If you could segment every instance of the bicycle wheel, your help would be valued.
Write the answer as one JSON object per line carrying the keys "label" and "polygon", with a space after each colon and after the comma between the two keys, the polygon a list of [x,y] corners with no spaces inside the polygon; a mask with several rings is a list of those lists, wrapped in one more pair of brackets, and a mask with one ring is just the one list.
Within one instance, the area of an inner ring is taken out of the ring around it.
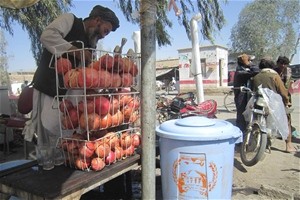
{"label": "bicycle wheel", "polygon": [[224,100],[224,107],[225,107],[227,111],[232,112],[236,112],[236,108],[234,100],[234,96],[233,91],[230,91],[225,95]]}
{"label": "bicycle wheel", "polygon": [[254,124],[256,125],[253,125],[252,130],[247,130],[245,134],[244,135],[243,142],[241,146],[241,149],[240,153],[242,162],[247,166],[252,166],[256,164],[261,160],[262,160],[266,149],[267,141],[267,134],[262,132],[261,131],[258,125]]}

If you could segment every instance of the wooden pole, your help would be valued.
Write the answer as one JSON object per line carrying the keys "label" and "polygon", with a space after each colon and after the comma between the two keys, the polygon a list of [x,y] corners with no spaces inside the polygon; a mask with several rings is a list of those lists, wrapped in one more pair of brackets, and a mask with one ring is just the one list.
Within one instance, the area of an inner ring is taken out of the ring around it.
{"label": "wooden pole", "polygon": [[148,200],[151,199],[155,199],[155,190],[156,192],[155,183],[156,172],[155,165],[155,137],[156,109],[155,111],[156,104],[156,100],[155,96],[156,90],[156,25],[156,8],[157,0],[141,0],[141,7],[140,11],[141,17],[141,84],[141,98],[142,102],[141,107],[141,116],[142,144],[142,199]]}

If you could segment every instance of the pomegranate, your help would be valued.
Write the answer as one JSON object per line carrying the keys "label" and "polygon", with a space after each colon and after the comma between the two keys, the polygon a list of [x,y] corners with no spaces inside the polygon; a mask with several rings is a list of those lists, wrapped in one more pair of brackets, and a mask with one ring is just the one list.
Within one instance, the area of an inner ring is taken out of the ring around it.
{"label": "pomegranate", "polygon": [[100,125],[99,127],[100,129],[107,128],[111,127],[112,123],[112,117],[110,113],[105,114],[107,115],[102,115],[100,118]]}
{"label": "pomegranate", "polygon": [[119,141],[119,140],[115,132],[110,132],[106,134],[104,140],[105,143],[109,145],[110,149],[113,149],[118,145]]}
{"label": "pomegranate", "polygon": [[134,154],[134,147],[135,146],[131,145],[129,147],[124,150],[124,156],[130,156]]}
{"label": "pomegranate", "polygon": [[130,96],[130,94],[121,94],[120,96],[119,103],[120,107],[124,107],[125,106],[131,101],[133,97]]}
{"label": "pomegranate", "polygon": [[126,73],[122,73],[120,74],[122,82],[121,86],[122,85],[124,87],[128,87],[132,86],[134,81],[133,80],[133,76],[128,72],[124,72]]}
{"label": "pomegranate", "polygon": [[67,71],[64,76],[64,84],[66,88],[78,88],[78,81],[79,69],[72,69],[68,71]]}
{"label": "pomegranate", "polygon": [[68,143],[67,144],[67,151],[73,156],[78,155],[79,151],[78,150],[78,146],[76,142],[70,142]]}
{"label": "pomegranate", "polygon": [[131,119],[130,118],[131,116],[134,111],[134,109],[133,108],[126,105],[126,106],[122,108],[121,113],[122,111],[125,120]]}
{"label": "pomegranate", "polygon": [[[83,129],[95,130],[99,129],[100,123],[100,117],[99,115],[95,113],[91,113],[86,116],[83,112],[83,115],[82,113],[79,120],[80,122],[80,127]],[[86,119],[87,117],[87,121]]]}
{"label": "pomegranate", "polygon": [[90,142],[86,142],[80,147],[79,148],[79,155],[83,158],[89,158],[94,154],[94,150],[95,150],[93,142],[92,142],[88,141]]}
{"label": "pomegranate", "polygon": [[87,99],[86,104],[83,100],[79,102],[78,105],[78,109],[80,113],[84,113],[84,110],[87,109],[87,113],[89,114],[94,113],[95,107],[94,109],[95,105],[93,100],[88,100]]}
{"label": "pomegranate", "polygon": [[78,116],[77,109],[73,108],[68,111],[67,111],[65,116],[63,116],[62,121],[63,126],[67,129],[75,129],[77,128],[79,124],[79,120]]}
{"label": "pomegranate", "polygon": [[132,144],[135,148],[139,147],[141,139],[140,140],[140,135],[135,133],[131,135],[132,139]]}
{"label": "pomegranate", "polygon": [[118,98],[115,96],[111,98],[111,102],[110,109],[109,113],[113,115],[114,114],[118,111],[120,107]]}
{"label": "pomegranate", "polygon": [[113,163],[116,162],[116,156],[114,151],[110,151],[108,155],[108,156],[105,157],[105,164],[108,165]]}
{"label": "pomegranate", "polygon": [[124,153],[124,151],[121,147],[117,146],[116,146],[114,151],[115,153],[116,159],[119,160],[123,157]]}
{"label": "pomegranate", "polygon": [[113,71],[118,73],[123,71],[123,60],[121,55],[117,54],[115,55],[114,56],[114,66]]}
{"label": "pomegranate", "polygon": [[71,69],[72,69],[72,63],[66,58],[60,57],[62,58],[57,59],[57,67],[56,69],[58,74],[62,74],[63,75],[68,71]]}
{"label": "pomegranate", "polygon": [[114,59],[111,55],[107,54],[103,55],[102,57],[100,57],[99,61],[100,59],[101,68],[107,71],[112,71],[114,64]]}
{"label": "pomegranate", "polygon": [[64,112],[69,111],[69,110],[74,108],[72,101],[68,99],[62,99],[61,103],[60,101],[59,107],[60,111],[64,113]]}
{"label": "pomegranate", "polygon": [[92,68],[98,71],[101,67],[101,63],[100,59],[96,61],[91,63],[88,67],[88,68]]}
{"label": "pomegranate", "polygon": [[98,86],[102,88],[107,88],[111,86],[112,82],[111,78],[111,74],[110,72],[103,69],[101,69],[97,72],[99,72],[99,84]]}
{"label": "pomegranate", "polygon": [[75,161],[75,165],[77,169],[84,170],[88,169],[89,168],[91,163],[90,159],[86,158],[87,159],[77,158]]}
{"label": "pomegranate", "polygon": [[95,152],[96,153],[98,157],[103,158],[104,158],[109,155],[109,153],[111,150],[109,146],[105,143],[103,144],[101,144],[96,147]]}
{"label": "pomegranate", "polygon": [[103,159],[96,157],[97,158],[93,158],[91,162],[91,167],[94,171],[98,171],[102,170],[105,166],[105,161],[104,163]]}
{"label": "pomegranate", "polygon": [[125,57],[123,59],[123,72],[127,72],[131,74],[131,75],[135,77],[137,75],[138,71],[138,69],[136,65],[132,60],[132,59]]}
{"label": "pomegranate", "polygon": [[79,69],[78,79],[78,83],[79,87],[83,87],[85,86],[87,88],[93,88],[98,87],[99,83],[99,75],[97,70],[92,68],[83,68]]}
{"label": "pomegranate", "polygon": [[132,139],[130,135],[131,134],[127,132],[123,132],[125,133],[122,133],[120,141],[120,144],[123,149],[127,149],[132,143]]}
{"label": "pomegranate", "polygon": [[123,115],[122,113],[119,109],[116,113],[111,116],[112,124],[112,126],[117,126],[123,123],[123,118],[124,120]]}
{"label": "pomegranate", "polygon": [[129,123],[133,123],[137,121],[139,119],[139,115],[137,111],[136,111],[131,114],[129,119],[125,119],[128,120]]}
{"label": "pomegranate", "polygon": [[137,65],[133,64],[135,65],[130,69],[129,73],[134,77],[136,77],[138,73],[138,69]]}
{"label": "pomegranate", "polygon": [[120,87],[122,83],[122,81],[121,76],[117,73],[112,73],[111,76],[111,87]]}
{"label": "pomegranate", "polygon": [[128,103],[127,102],[127,106],[131,107],[135,110],[139,109],[140,103],[139,99],[136,97],[131,99],[130,99]]}
{"label": "pomegranate", "polygon": [[95,104],[95,112],[100,115],[105,115],[109,112],[110,108],[110,103],[109,99],[103,96],[98,96],[100,97],[96,97],[94,102]]}

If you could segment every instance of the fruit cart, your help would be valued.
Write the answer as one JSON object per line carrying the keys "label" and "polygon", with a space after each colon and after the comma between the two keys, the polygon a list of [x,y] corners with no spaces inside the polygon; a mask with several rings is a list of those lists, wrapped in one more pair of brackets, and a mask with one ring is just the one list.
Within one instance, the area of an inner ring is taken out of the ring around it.
{"label": "fruit cart", "polygon": [[[139,56],[130,51],[126,54],[117,51],[113,52],[108,52],[95,49],[87,49],[83,48],[66,52],[56,52],[53,58],[51,67],[56,71],[57,95],[53,107],[59,114],[60,136],[57,141],[57,148],[63,152],[64,164],[48,171],[41,170],[35,161],[0,172],[0,188],[2,192],[18,196],[25,199],[79,199],[81,195],[137,167],[141,156],[136,153],[140,146],[141,133],[140,126],[140,92],[137,85],[140,78]],[[85,63],[84,51],[89,50],[94,56],[92,63]],[[61,95],[62,90],[71,91]]]}

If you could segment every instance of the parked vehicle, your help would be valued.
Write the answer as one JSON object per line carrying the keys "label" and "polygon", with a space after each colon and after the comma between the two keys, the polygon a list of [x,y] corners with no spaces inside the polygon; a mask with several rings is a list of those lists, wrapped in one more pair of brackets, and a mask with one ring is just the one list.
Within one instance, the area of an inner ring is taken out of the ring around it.
{"label": "parked vehicle", "polygon": [[165,89],[165,83],[159,80],[156,80],[156,90],[159,91],[163,89]]}
{"label": "parked vehicle", "polygon": [[189,92],[187,93],[183,93],[179,94],[175,97],[172,99],[168,99],[165,94],[157,95],[157,119],[160,125],[162,122],[172,119],[184,118],[185,117],[198,115],[199,116],[205,116],[209,118],[216,118],[217,107],[217,103],[215,100],[211,99],[205,101],[199,104],[196,104],[195,100],[195,96],[193,92]]}
{"label": "parked vehicle", "polygon": [[[249,88],[243,86],[239,88],[242,92],[249,93],[253,96],[249,100],[245,113],[244,111],[244,116],[248,123],[247,128],[243,136],[243,141],[240,152],[242,162],[247,166],[252,166],[256,164],[264,158],[266,149],[271,153],[271,149],[272,141],[280,132],[282,138],[286,138],[288,134],[288,131],[285,106],[284,108],[281,97],[277,94],[270,90],[266,88],[261,88],[256,92],[254,92]],[[272,108],[273,105],[276,109]],[[291,113],[291,110],[287,111]]]}
{"label": "parked vehicle", "polygon": [[223,101],[224,106],[227,111],[230,112],[236,112],[236,106],[234,100],[234,94],[233,89],[229,90],[228,92],[224,92],[224,96],[225,94]]}
{"label": "parked vehicle", "polygon": [[293,65],[288,66],[291,68],[292,74],[292,78],[295,79],[299,79],[300,77],[300,64],[297,64]]}

